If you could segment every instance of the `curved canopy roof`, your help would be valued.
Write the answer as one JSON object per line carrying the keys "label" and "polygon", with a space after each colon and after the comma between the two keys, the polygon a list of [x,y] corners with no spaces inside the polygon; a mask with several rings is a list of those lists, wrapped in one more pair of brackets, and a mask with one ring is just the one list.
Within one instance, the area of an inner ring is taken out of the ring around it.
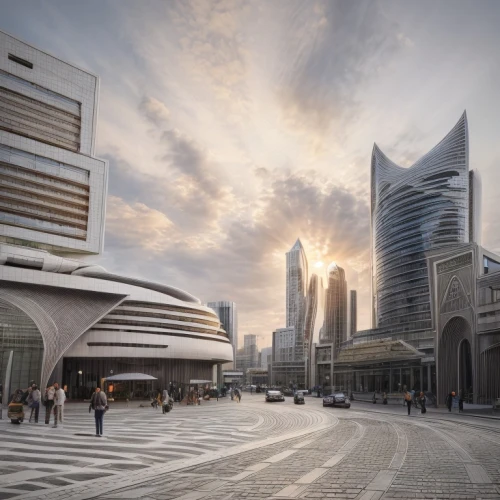
{"label": "curved canopy roof", "polygon": [[121,374],[113,375],[109,377],[106,378],[106,381],[131,381],[156,380],[158,379],[150,375],[139,373],[124,373],[126,374]]}

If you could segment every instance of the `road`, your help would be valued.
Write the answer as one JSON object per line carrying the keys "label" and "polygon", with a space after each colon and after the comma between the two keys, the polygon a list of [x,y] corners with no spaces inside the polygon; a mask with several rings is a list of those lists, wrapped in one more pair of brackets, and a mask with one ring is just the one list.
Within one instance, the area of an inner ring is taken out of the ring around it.
{"label": "road", "polygon": [[348,410],[323,408],[319,399],[306,398],[306,405],[294,405],[290,397],[283,403],[265,403],[262,395],[245,394],[240,404],[227,398],[187,407],[176,406],[170,414],[164,415],[148,406],[141,407],[136,403],[112,405],[105,417],[103,438],[94,437],[93,419],[85,404],[72,403],[66,404],[64,428],[54,429],[41,423],[15,425],[0,420],[0,498],[65,500],[142,498],[152,500],[323,498],[374,500],[400,498],[425,499],[500,499],[500,421],[434,412],[408,417],[403,407],[383,407],[360,403]]}

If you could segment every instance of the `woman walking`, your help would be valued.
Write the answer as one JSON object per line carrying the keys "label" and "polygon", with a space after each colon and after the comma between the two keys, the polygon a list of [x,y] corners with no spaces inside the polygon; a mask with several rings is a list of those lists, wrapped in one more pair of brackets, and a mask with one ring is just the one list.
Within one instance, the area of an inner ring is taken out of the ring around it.
{"label": "woman walking", "polygon": [[412,401],[412,397],[410,392],[406,391],[404,396],[408,411],[408,416],[410,416],[411,412]]}
{"label": "woman walking", "polygon": [[94,418],[95,416],[96,433],[96,437],[102,437],[103,431],[103,417],[106,410],[107,402],[107,398],[105,393],[101,392],[100,388],[96,388],[96,390],[92,396],[91,401],[91,408],[95,410]]}

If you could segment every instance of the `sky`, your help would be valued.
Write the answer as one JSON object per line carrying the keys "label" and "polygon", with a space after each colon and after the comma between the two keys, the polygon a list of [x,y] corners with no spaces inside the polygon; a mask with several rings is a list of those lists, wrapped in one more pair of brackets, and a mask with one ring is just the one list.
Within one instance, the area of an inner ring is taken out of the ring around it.
{"label": "sky", "polygon": [[235,300],[239,311],[239,336],[257,334],[260,348],[271,344],[272,329],[285,326],[285,255],[299,236],[306,250],[311,271],[322,273],[332,260],[345,268],[349,288],[358,290],[358,329],[370,328],[369,268],[370,264],[370,160],[374,141],[396,163],[408,167],[441,140],[467,109],[469,125],[470,167],[480,170],[483,183],[483,246],[500,252],[500,218],[497,214],[497,193],[500,180],[500,51],[500,1],[391,1],[201,0],[150,0],[22,1],[0,0],[0,29],[100,76],[100,101],[96,156],[107,159],[110,168],[104,253],[91,259],[113,272],[162,282],[185,289],[204,301]]}

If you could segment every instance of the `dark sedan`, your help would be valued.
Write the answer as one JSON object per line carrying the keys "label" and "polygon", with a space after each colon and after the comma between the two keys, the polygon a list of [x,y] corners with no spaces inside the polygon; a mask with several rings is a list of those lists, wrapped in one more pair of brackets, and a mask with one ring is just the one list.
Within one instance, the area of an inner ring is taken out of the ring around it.
{"label": "dark sedan", "polygon": [[334,393],[323,398],[323,407],[331,406],[332,407],[337,407],[350,408],[351,405],[348,397],[342,393]]}

